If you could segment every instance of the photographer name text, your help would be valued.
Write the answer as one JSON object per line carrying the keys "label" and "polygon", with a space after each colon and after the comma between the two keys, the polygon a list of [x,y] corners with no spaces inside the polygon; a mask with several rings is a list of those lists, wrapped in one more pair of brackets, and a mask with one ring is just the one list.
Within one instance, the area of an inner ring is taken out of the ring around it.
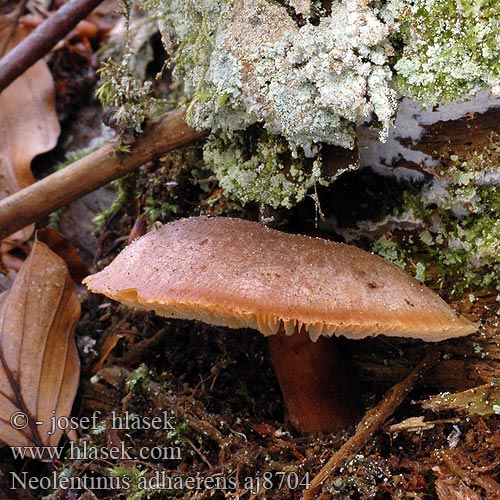
{"label": "photographer name text", "polygon": [[[106,418],[107,428],[114,430],[167,430],[175,431],[175,416],[165,411],[159,415],[153,416],[140,416],[132,413],[126,412],[122,414],[112,411],[109,417]],[[49,418],[49,429],[46,435],[52,435],[59,431],[80,430],[86,431],[96,429],[103,415],[100,411],[96,411],[91,416],[77,417],[72,417],[58,416],[54,415]],[[29,418],[24,412],[16,412],[11,415],[10,422],[12,427],[18,430],[26,429],[29,424]],[[35,424],[40,427],[46,423],[41,420],[37,420]]]}

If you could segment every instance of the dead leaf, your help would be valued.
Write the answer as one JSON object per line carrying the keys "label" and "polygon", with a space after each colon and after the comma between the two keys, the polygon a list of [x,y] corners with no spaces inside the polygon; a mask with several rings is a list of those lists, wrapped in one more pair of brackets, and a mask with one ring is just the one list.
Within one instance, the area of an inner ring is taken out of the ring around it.
{"label": "dead leaf", "polygon": [[[53,79],[46,63],[41,59],[19,77],[0,94],[0,200],[33,183],[35,180],[31,171],[31,162],[35,156],[53,149],[57,142],[60,131],[60,127],[55,109],[55,96]],[[23,28],[17,28],[7,46],[9,50],[21,41],[29,32]],[[11,24],[4,18],[0,18],[0,42],[11,33]],[[25,241],[32,235],[32,228],[26,231],[16,233],[16,241]]]}
{"label": "dead leaf", "polygon": [[52,227],[37,230],[37,239],[47,245],[50,249],[64,260],[67,266],[72,278],[76,283],[80,283],[84,278],[90,274],[89,270],[78,254],[78,250],[73,246],[67,238]]}
{"label": "dead leaf", "polygon": [[268,424],[262,423],[264,424],[255,424],[251,425],[252,429],[258,434],[262,437],[272,437],[274,436],[276,431],[275,428]]}
{"label": "dead leaf", "polygon": [[[71,279],[64,261],[50,250],[45,244],[35,241],[33,248],[0,306],[0,439],[10,446],[57,446],[64,430],[58,429],[50,436],[51,417],[66,417],[70,414],[79,379],[79,361],[73,333],[80,314],[80,308],[75,285]],[[15,429],[11,423],[11,418],[17,411],[27,416],[27,426],[23,429]]]}
{"label": "dead leaf", "polygon": [[[55,110],[55,99],[53,78],[46,63],[41,59],[19,77],[0,94],[0,146],[3,182],[1,186],[0,197],[2,198],[34,182],[30,166],[32,160],[36,155],[49,151],[55,147],[60,131],[60,127]],[[21,41],[28,33],[25,29],[17,29],[8,47],[11,48]],[[5,36],[7,31],[8,25],[5,19],[0,19],[0,37]]]}

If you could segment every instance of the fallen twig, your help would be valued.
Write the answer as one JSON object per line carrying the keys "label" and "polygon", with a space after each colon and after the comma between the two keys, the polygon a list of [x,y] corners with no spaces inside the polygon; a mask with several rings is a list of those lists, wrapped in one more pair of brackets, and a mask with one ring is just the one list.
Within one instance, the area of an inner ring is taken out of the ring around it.
{"label": "fallen twig", "polygon": [[368,411],[357,426],[355,434],[346,442],[340,448],[323,467],[311,482],[310,488],[304,491],[302,500],[311,500],[327,477],[332,474],[335,470],[353,457],[396,409],[410,391],[421,376],[439,360],[439,351],[433,350],[422,360],[406,378],[391,388],[378,405]]}
{"label": "fallen twig", "polygon": [[185,123],[183,112],[174,111],[149,124],[133,145],[131,153],[115,156],[115,143],[104,146],[89,155],[0,201],[0,240],[10,235],[26,226],[92,191],[122,176],[147,162],[179,147],[191,143],[204,136],[205,132],[196,131]]}
{"label": "fallen twig", "polygon": [[104,0],[71,0],[46,20],[27,37],[4,56],[0,61],[0,93],[19,76],[23,73],[37,61],[43,57],[83,19]]}

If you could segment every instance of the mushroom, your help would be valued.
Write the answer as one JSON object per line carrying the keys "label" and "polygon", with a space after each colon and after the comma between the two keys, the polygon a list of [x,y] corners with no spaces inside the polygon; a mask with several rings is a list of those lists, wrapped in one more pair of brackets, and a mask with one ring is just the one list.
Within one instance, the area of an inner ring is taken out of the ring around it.
{"label": "mushroom", "polygon": [[437,295],[398,267],[354,246],[298,235],[286,234],[246,220],[218,217],[194,217],[169,223],[136,240],[121,252],[107,268],[83,280],[90,290],[101,293],[126,305],[154,311],[161,316],[200,320],[210,324],[238,328],[253,327],[269,338],[270,353],[283,395],[290,423],[301,432],[323,432],[335,430],[355,422],[360,410],[359,395],[336,341],[328,337],[342,335],[350,339],[359,339],[380,334],[417,338],[432,342],[474,333],[476,326],[457,314]]}

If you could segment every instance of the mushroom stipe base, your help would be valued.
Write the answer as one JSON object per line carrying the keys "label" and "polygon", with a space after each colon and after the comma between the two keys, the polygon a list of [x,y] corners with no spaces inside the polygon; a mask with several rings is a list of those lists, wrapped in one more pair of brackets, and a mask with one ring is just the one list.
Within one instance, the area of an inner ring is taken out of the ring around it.
{"label": "mushroom stipe base", "polygon": [[308,334],[304,329],[291,335],[285,335],[282,327],[277,334],[268,337],[270,355],[280,386],[287,411],[287,418],[294,427],[303,433],[324,432],[332,432],[358,421],[361,415],[361,407],[359,401],[358,390],[345,360],[337,346],[337,338],[320,337],[316,342],[312,342]]}

